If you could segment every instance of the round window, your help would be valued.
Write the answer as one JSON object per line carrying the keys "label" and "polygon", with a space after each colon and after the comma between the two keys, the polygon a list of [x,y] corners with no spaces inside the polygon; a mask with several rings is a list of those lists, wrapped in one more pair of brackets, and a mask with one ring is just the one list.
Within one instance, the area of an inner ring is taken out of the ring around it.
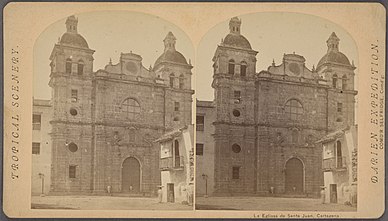
{"label": "round window", "polygon": [[300,73],[300,69],[298,65],[299,64],[294,63],[290,63],[292,64],[289,64],[289,70],[296,75],[299,75]]}
{"label": "round window", "polygon": [[233,109],[233,114],[235,117],[239,117],[240,115],[240,111],[236,109],[234,111]]}
{"label": "round window", "polygon": [[70,110],[70,114],[73,116],[76,116],[78,113],[76,109],[75,108],[71,108]]}
{"label": "round window", "polygon": [[133,62],[129,62],[126,64],[126,68],[130,73],[135,74],[136,74],[138,70],[137,65]]}
{"label": "round window", "polygon": [[74,152],[76,152],[78,149],[78,147],[75,143],[71,142],[68,146],[69,151]]}
{"label": "round window", "polygon": [[234,153],[238,153],[241,152],[241,147],[237,144],[233,144],[232,146],[232,150]]}

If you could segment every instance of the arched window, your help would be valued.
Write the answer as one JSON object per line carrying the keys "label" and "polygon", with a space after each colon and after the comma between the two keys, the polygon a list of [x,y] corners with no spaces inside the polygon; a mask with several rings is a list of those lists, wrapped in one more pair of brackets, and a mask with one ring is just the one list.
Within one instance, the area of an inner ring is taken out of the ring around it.
{"label": "arched window", "polygon": [[65,73],[68,74],[70,74],[72,71],[72,61],[69,57],[66,61],[65,69]]}
{"label": "arched window", "polygon": [[246,75],[247,63],[243,61],[241,64],[240,69],[240,75],[243,77],[247,76]]}
{"label": "arched window", "polygon": [[184,87],[184,76],[182,73],[179,78],[179,89],[183,89]]}
{"label": "arched window", "polygon": [[82,75],[84,71],[84,64],[83,60],[79,60],[77,65],[77,69],[78,75]]}
{"label": "arched window", "polygon": [[345,74],[342,78],[342,90],[346,90],[347,86],[347,77]]}
{"label": "arched window", "polygon": [[337,88],[337,83],[338,77],[335,73],[332,77],[332,84],[333,88]]}
{"label": "arched window", "polygon": [[173,88],[174,87],[174,83],[175,75],[174,74],[170,74],[169,79],[170,77],[170,87]]}
{"label": "arched window", "polygon": [[230,61],[229,59],[228,68],[228,72],[230,75],[234,75],[235,69],[234,71],[235,67],[235,62],[232,58]]}
{"label": "arched window", "polygon": [[134,99],[130,98],[128,98],[124,100],[122,104],[122,110],[124,114],[125,114],[127,118],[132,120],[136,118],[140,113],[140,106],[138,102]]}
{"label": "arched window", "polygon": [[336,150],[337,164],[337,168],[342,168],[343,165],[341,164],[343,164],[342,159],[342,146],[340,141],[337,141],[336,144]]}
{"label": "arched window", "polygon": [[288,117],[289,119],[294,120],[300,119],[300,118],[303,113],[303,107],[301,103],[298,100],[294,99],[289,99],[285,105],[285,113]]}

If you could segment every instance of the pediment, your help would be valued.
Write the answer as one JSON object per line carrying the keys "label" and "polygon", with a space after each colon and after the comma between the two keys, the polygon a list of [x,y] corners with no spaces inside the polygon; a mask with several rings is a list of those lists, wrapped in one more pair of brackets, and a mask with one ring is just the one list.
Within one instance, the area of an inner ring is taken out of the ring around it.
{"label": "pediment", "polygon": [[153,141],[157,139],[158,138],[149,133],[145,133],[145,134],[139,129],[135,127],[131,126],[132,127],[126,127],[124,130],[120,131],[114,131],[113,133],[112,140],[112,144],[118,146],[139,147],[151,147],[153,143]]}

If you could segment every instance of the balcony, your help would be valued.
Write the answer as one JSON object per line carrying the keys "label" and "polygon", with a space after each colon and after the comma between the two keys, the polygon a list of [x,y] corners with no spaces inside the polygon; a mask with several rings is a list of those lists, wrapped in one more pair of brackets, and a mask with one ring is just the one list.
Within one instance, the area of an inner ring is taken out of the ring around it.
{"label": "balcony", "polygon": [[182,156],[173,157],[161,158],[160,161],[160,170],[182,170],[184,167],[184,160]]}
{"label": "balcony", "polygon": [[346,170],[346,158],[344,157],[333,157],[331,158],[323,159],[322,169],[325,171],[339,171]]}

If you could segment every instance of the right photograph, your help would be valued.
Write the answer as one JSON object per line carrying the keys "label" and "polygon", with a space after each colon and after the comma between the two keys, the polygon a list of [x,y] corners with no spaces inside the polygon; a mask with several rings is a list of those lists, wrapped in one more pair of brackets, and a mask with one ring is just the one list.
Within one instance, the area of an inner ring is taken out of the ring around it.
{"label": "right photograph", "polygon": [[315,211],[357,211],[357,122],[358,54],[355,42],[344,28],[328,20],[308,14],[269,12],[243,15],[239,15],[215,26],[203,37],[197,49],[196,72],[196,205],[196,210]]}

